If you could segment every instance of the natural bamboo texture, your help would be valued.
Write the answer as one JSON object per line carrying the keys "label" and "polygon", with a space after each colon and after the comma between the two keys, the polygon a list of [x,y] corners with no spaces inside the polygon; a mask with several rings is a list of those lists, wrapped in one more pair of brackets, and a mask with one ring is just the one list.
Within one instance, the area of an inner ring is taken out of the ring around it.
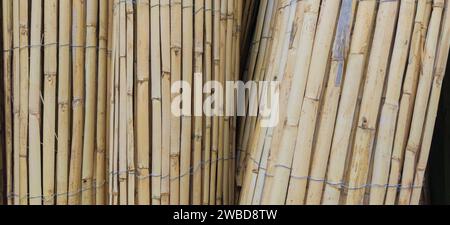
{"label": "natural bamboo texture", "polygon": [[[1,1],[2,89],[1,132],[0,181],[2,201],[9,204],[110,205],[231,204],[235,202],[235,150],[236,119],[232,116],[204,115],[202,103],[213,91],[203,93],[203,85],[218,79],[222,84],[239,79],[243,12],[244,5],[257,5],[257,1],[177,0],[144,0],[130,1],[108,0],[29,0],[13,1]],[[188,108],[185,114],[178,116],[171,112],[174,107]],[[234,92],[224,89],[220,101],[225,103],[225,97],[231,97]],[[175,88],[179,80],[193,86]],[[223,112],[234,109],[234,105],[230,104],[219,109]],[[253,30],[248,23],[245,30]],[[254,20],[248,14],[245,20]],[[181,99],[181,94],[188,94]]]}
{"label": "natural bamboo texture", "polygon": [[[258,126],[263,116],[241,118],[240,131],[237,144],[238,154],[237,184],[240,189],[239,204],[419,204],[429,154],[445,67],[449,51],[448,1],[407,0],[403,1],[364,0],[280,1],[271,6],[270,1],[261,1],[251,47],[242,79],[251,80],[280,80],[279,121],[277,127],[263,128]],[[274,11],[272,18],[266,14]],[[265,37],[269,37],[266,45]]]}
{"label": "natural bamboo texture", "polygon": [[[429,157],[450,46],[450,0],[0,0],[0,13],[0,204],[20,205],[220,205],[383,204],[419,204]],[[245,96],[238,96],[235,89],[225,86],[234,81],[255,82],[256,86],[246,85]],[[264,108],[277,109],[278,123],[265,126],[268,116]],[[268,96],[269,90],[259,88],[262,81],[276,84],[277,96]],[[244,115],[236,115],[241,104],[245,107]]]}

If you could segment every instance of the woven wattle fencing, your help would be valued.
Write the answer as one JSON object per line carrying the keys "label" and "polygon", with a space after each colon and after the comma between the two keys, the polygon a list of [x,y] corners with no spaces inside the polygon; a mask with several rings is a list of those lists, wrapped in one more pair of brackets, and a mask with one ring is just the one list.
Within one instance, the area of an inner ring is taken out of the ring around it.
{"label": "woven wattle fencing", "polygon": [[[0,203],[12,205],[106,205],[140,205],[319,204],[419,204],[450,45],[450,1],[443,0],[1,0],[0,129]],[[276,83],[277,97],[269,96],[278,122],[267,127],[265,112],[239,114],[241,104],[246,109],[258,108],[261,99],[272,92],[249,85],[242,99],[235,89],[224,88],[227,83],[240,81]],[[205,106],[209,105],[215,113],[209,114]]]}

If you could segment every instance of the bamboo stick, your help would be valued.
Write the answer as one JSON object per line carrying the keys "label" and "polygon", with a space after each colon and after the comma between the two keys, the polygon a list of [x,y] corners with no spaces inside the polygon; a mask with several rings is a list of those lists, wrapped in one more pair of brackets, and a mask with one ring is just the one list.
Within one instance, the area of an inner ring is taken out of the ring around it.
{"label": "bamboo stick", "polygon": [[72,83],[73,87],[72,106],[73,113],[72,118],[72,142],[70,160],[69,185],[69,205],[76,205],[80,204],[81,196],[80,189],[81,191],[82,162],[83,148],[82,150],[83,136],[84,106],[84,73],[85,33],[85,2],[80,0],[73,0],[73,16],[74,20],[72,24],[73,65],[73,79]]}
{"label": "bamboo stick", "polygon": [[[220,112],[218,138],[218,144],[217,167],[216,199],[215,200],[216,205],[222,205],[223,203],[224,171],[224,154],[225,148],[224,139],[225,119],[224,115],[226,110],[224,105],[225,97],[225,92],[222,97],[220,95],[219,112]],[[220,1],[220,28],[219,51],[220,56],[219,73],[218,80],[223,88],[226,80],[226,36],[227,28],[226,24],[227,20],[227,1]]]}
{"label": "bamboo stick", "polygon": [[19,71],[20,75],[20,97],[19,124],[19,180],[20,178],[19,187],[19,201],[21,205],[28,205],[28,196],[29,192],[28,185],[28,128],[29,98],[28,100],[29,88],[28,84],[29,78],[29,48],[27,47],[29,43],[28,6],[28,1],[22,0],[19,3],[19,26],[20,24],[19,33],[19,43],[20,67]]}
{"label": "bamboo stick", "polygon": [[86,52],[85,50],[86,58],[85,76],[86,90],[85,117],[83,150],[82,169],[82,204],[87,205],[91,205],[95,203],[94,192],[92,187],[94,186],[93,178],[94,174],[94,163],[95,133],[95,119],[97,84],[97,28],[98,20],[97,22],[98,0],[94,0],[87,2],[86,8]]}
{"label": "bamboo stick", "polygon": [[[6,192],[5,187],[7,186],[6,179],[7,168],[6,167],[6,148],[4,147],[6,135],[4,130],[3,129],[6,125],[4,120],[5,118],[4,112],[5,113],[4,109],[0,109],[0,122],[1,126],[0,131],[1,138],[0,139],[3,143],[3,145],[0,149],[0,171],[1,177],[0,186],[1,184],[0,191],[0,205],[5,205],[6,200],[5,193]],[[2,65],[3,65],[3,55],[4,49],[2,45],[2,41],[0,41],[0,49],[2,49],[2,54],[0,54],[0,76],[4,77],[4,73]],[[6,92],[4,89],[5,86],[3,82],[0,86],[0,93],[1,103],[2,105],[6,104],[3,101],[5,100],[4,96],[4,92]],[[1,23],[0,32],[0,40],[3,40],[3,22]],[[4,16],[3,15],[3,1],[0,5],[0,17]],[[5,81],[3,79],[1,82]]]}
{"label": "bamboo stick", "polygon": [[134,35],[134,6],[130,1],[126,5],[127,37],[127,47],[126,59],[127,63],[126,68],[126,103],[127,113],[126,117],[127,127],[127,160],[128,180],[128,184],[127,188],[128,192],[127,197],[127,205],[135,205],[136,203],[135,195],[136,191],[135,184],[136,186],[135,165],[135,146],[134,115],[134,85]]}
{"label": "bamboo stick", "polygon": [[[136,68],[137,78],[137,98],[136,102],[137,118],[136,124],[137,158],[137,167],[136,167],[138,176],[144,177],[149,175],[149,114],[149,53],[149,27],[145,27],[146,23],[149,19],[149,0],[139,0],[136,7],[137,31],[136,37],[137,43],[137,63]],[[150,194],[149,192],[150,188],[148,179],[137,179],[137,204],[142,205],[148,205],[150,202]]]}
{"label": "bamboo stick", "polygon": [[29,164],[29,195],[33,197],[28,200],[30,205],[42,205],[42,197],[34,197],[42,195],[41,158],[41,126],[40,128],[41,121],[41,80],[42,76],[41,71],[41,51],[42,15],[41,0],[32,1],[31,10],[31,21],[30,44],[30,63],[29,86],[29,140],[28,144]]}
{"label": "bamboo stick", "polygon": [[161,172],[162,177],[161,180],[161,205],[168,205],[170,202],[170,158],[171,124],[171,57],[170,42],[171,38],[170,15],[170,0],[161,0],[160,3],[161,17],[160,21],[161,33],[161,53],[162,65],[161,69],[162,83],[162,133],[162,154],[161,161],[162,165]]}
{"label": "bamboo stick", "polygon": [[194,169],[193,173],[192,182],[193,187],[192,194],[192,204],[199,205],[202,203],[202,170],[197,168],[202,168],[202,138],[203,134],[202,130],[203,126],[203,117],[198,115],[203,115],[203,94],[203,74],[204,42],[204,20],[205,12],[204,10],[205,4],[204,0],[198,0],[194,2],[194,60],[194,77],[201,80],[199,81],[195,81],[193,91],[194,91],[193,100],[194,98],[193,104],[195,114],[193,119],[194,121],[192,140],[193,144],[193,159],[192,164]]}
{"label": "bamboo stick", "polygon": [[96,137],[96,150],[95,148],[96,165],[95,172],[97,180],[95,184],[98,188],[96,188],[95,193],[96,198],[95,201],[97,205],[104,205],[106,202],[105,196],[106,174],[105,156],[106,152],[106,99],[107,91],[106,93],[107,83],[107,57],[108,51],[107,47],[109,38],[108,37],[108,14],[109,4],[107,0],[99,0],[99,28],[98,32],[99,36],[98,48],[99,46],[98,55],[98,75],[97,104]]}
{"label": "bamboo stick", "polygon": [[152,205],[160,205],[161,201],[161,160],[162,154],[161,150],[162,144],[162,126],[161,122],[162,116],[162,105],[161,98],[162,100],[161,85],[161,48],[160,44],[161,40],[160,25],[160,5],[159,0],[150,0],[151,7],[150,30],[152,34],[150,39],[151,57],[150,59],[151,63],[151,81],[152,123],[152,175]]}
{"label": "bamboo stick", "polygon": [[68,192],[69,172],[69,163],[70,133],[70,120],[71,116],[70,109],[71,87],[70,85],[71,81],[70,58],[70,48],[71,42],[70,35],[72,16],[71,1],[61,1],[59,7],[59,14],[61,15],[59,25],[59,56],[58,79],[58,132],[57,147],[58,151],[56,157],[57,162],[56,177],[57,175],[56,181],[57,185],[56,190],[57,196],[56,203],[59,205],[66,205],[68,202],[68,197],[66,193]]}
{"label": "bamboo stick", "polygon": [[426,109],[429,102],[429,96],[430,94],[435,60],[439,35],[439,30],[441,23],[444,4],[444,1],[436,0],[433,3],[433,9],[430,21],[429,29],[425,46],[421,72],[419,79],[419,82],[417,90],[417,97],[415,103],[410,132],[406,147],[405,158],[401,183],[403,187],[412,187],[410,188],[405,188],[400,191],[399,198],[399,204],[410,204],[410,199],[414,181],[414,168],[416,165],[416,157],[420,148],[420,144],[426,113]]}
{"label": "bamboo stick", "polygon": [[[190,115],[183,115],[181,119],[181,144],[180,167],[180,205],[188,205],[190,202],[190,175],[191,171],[190,167],[191,159],[191,151],[192,119]],[[191,0],[182,1],[182,31],[183,35],[182,42],[182,80],[192,88],[192,78],[193,70],[192,66],[193,58],[193,29],[193,12],[194,2]],[[187,107],[188,111],[192,113],[192,108],[187,102],[183,102],[183,107]],[[187,96],[192,96],[191,93],[185,93],[187,90],[182,89],[183,93]]]}
{"label": "bamboo stick", "polygon": [[[171,113],[170,123],[171,131],[170,162],[170,205],[178,205],[180,202],[180,178],[179,180],[180,171],[181,131],[181,119]],[[182,52],[182,37],[178,35],[171,35],[170,39],[171,51],[171,85],[173,89],[175,83],[181,80],[182,76],[181,72]],[[171,18],[171,34],[182,33],[181,23],[182,19],[182,11],[181,0],[170,0]],[[171,102],[173,102],[177,95],[173,94],[174,90],[172,89]]]}
{"label": "bamboo stick", "polygon": [[[230,90],[226,90],[225,96],[224,113],[225,113],[224,118],[223,141],[223,173],[223,187],[222,200],[224,205],[228,205],[229,203],[230,190],[228,185],[230,173],[230,151],[231,151],[229,143],[230,143],[231,131],[230,132],[231,125],[230,121],[231,117],[229,115],[232,111],[232,106],[229,101],[231,100],[233,94]],[[226,82],[232,81],[232,48],[229,46],[232,46],[234,11],[234,4],[233,0],[228,0],[226,7],[226,23],[225,58],[225,75],[224,79],[226,85]]]}
{"label": "bamboo stick", "polygon": [[[212,151],[212,135],[213,118],[208,114],[206,114],[204,120],[203,132],[204,134],[202,159],[204,163],[202,170],[202,178],[201,178],[203,182],[202,187],[202,205],[209,205],[210,201],[210,184],[211,186],[210,180],[212,161],[211,155]],[[212,81],[213,77],[213,48],[212,50],[213,42],[213,0],[205,0],[205,18],[204,61],[204,75],[205,79],[204,81],[205,85]],[[206,105],[207,96],[205,92],[203,99]],[[206,110],[205,109],[205,113],[213,113]]]}
{"label": "bamboo stick", "polygon": [[118,99],[118,108],[115,112],[118,119],[118,157],[116,161],[119,163],[118,168],[119,174],[118,176],[119,200],[118,204],[123,205],[128,205],[128,189],[127,191],[128,183],[128,173],[120,171],[127,171],[128,165],[127,155],[128,151],[127,130],[127,113],[128,115],[127,96],[128,91],[127,88],[127,26],[126,4],[119,4],[118,6],[119,32],[119,43],[118,50],[119,54],[118,63],[119,68],[115,71],[120,74],[115,79],[119,82],[115,86]]}
{"label": "bamboo stick", "polygon": [[13,121],[12,100],[13,96],[12,89],[12,59],[13,53],[12,49],[13,43],[13,23],[12,19],[13,13],[13,4],[12,0],[4,0],[2,1],[3,31],[3,69],[4,95],[5,134],[5,138],[6,180],[6,204],[11,205],[13,204],[14,187],[13,180],[13,129]]}
{"label": "bamboo stick", "polygon": [[13,174],[14,178],[13,183],[13,193],[14,198],[13,201],[14,205],[20,205],[20,177],[20,158],[20,147],[19,149],[20,137],[19,125],[20,121],[20,47],[20,28],[19,17],[20,15],[19,8],[20,10],[19,1],[13,1],[13,49],[13,66],[12,70],[13,74],[13,85],[12,83],[13,91],[13,131],[13,164],[14,162]]}
{"label": "bamboo stick", "polygon": [[56,44],[58,40],[57,33],[58,27],[58,20],[56,20],[58,12],[58,2],[54,0],[44,1],[44,45],[47,47],[44,47],[44,97],[43,127],[43,165],[43,204],[53,205],[55,202],[54,196],[55,192],[55,156],[56,150],[55,146],[56,128],[56,102],[57,72],[57,48]]}
{"label": "bamboo stick", "polygon": [[[210,182],[209,199],[209,205],[216,205],[216,196],[217,178],[218,164],[219,138],[219,122],[220,120],[218,116],[213,118],[212,125],[212,131],[211,154],[211,168],[210,177],[209,184]],[[213,86],[215,94],[221,94],[217,92],[218,88],[216,83],[219,82],[220,72],[220,51],[219,47],[220,39],[220,21],[221,17],[220,4],[221,0],[213,0],[213,47],[212,51],[213,63],[213,78],[216,82]],[[221,102],[214,102],[215,110],[220,106],[219,103]],[[219,100],[221,97],[219,95]]]}

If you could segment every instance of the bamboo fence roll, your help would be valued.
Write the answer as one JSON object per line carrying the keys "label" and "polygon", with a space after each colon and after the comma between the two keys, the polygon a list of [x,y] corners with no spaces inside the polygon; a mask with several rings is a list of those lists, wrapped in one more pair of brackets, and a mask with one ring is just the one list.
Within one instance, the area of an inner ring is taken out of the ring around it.
{"label": "bamboo fence roll", "polygon": [[[0,204],[17,205],[168,205],[375,204],[419,204],[427,167],[438,109],[450,46],[450,0],[124,0],[1,0],[0,15],[0,77]],[[268,106],[279,122],[266,126]],[[264,88],[265,83],[275,84],[276,95]],[[245,86],[244,96],[235,89]]]}
{"label": "bamboo fence roll", "polygon": [[[261,115],[255,118],[248,116],[241,120],[241,128],[237,148],[239,149],[237,178],[240,194],[240,204],[419,204],[425,171],[429,154],[443,71],[449,50],[446,39],[450,28],[447,23],[448,1],[360,1],[356,0],[324,1],[278,1],[278,11],[274,16],[274,35],[271,47],[263,50],[251,50],[243,75],[243,79],[256,80],[260,73],[254,69],[255,60],[260,60],[260,54],[266,50],[272,59],[268,60],[270,69],[264,80],[271,80],[271,72],[280,80],[280,122],[276,128],[261,128],[252,121],[261,121]],[[260,28],[263,18],[259,16],[255,27],[254,44],[261,38],[261,30],[269,28],[267,24]],[[282,29],[291,30],[289,51],[284,50]],[[261,9],[268,6],[262,0],[258,14],[264,15]],[[296,60],[283,61],[282,55],[288,55]],[[296,19],[289,20],[289,12],[294,13]],[[297,3],[298,11],[290,7]],[[277,69],[285,75],[278,77]],[[250,49],[259,48],[259,42]]]}

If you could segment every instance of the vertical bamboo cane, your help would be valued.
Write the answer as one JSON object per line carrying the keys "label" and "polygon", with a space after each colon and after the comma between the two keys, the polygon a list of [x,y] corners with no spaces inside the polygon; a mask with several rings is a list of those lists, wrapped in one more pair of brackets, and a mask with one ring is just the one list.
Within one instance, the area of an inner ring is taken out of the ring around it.
{"label": "vertical bamboo cane", "polygon": [[[193,67],[192,69],[193,61],[193,10],[194,4],[193,0],[184,0],[182,3],[182,31],[183,35],[182,46],[182,80],[192,87]],[[192,119],[190,115],[183,115],[182,118],[181,144],[180,177],[180,205],[186,205],[190,203],[190,175],[191,171],[190,167],[191,159],[191,151]],[[191,113],[191,107],[190,102],[183,102],[183,107],[186,107]],[[185,93],[189,90],[183,90],[183,95],[189,96],[193,93]]]}
{"label": "vertical bamboo cane", "polygon": [[161,33],[161,43],[162,75],[162,116],[162,156],[161,160],[162,164],[161,175],[162,175],[161,182],[161,205],[168,205],[170,202],[170,158],[171,124],[171,53],[170,47],[171,33],[170,28],[171,23],[170,12],[170,0],[161,0],[160,3],[161,17],[160,21]]}
{"label": "vertical bamboo cane", "polygon": [[41,57],[42,13],[42,5],[40,0],[32,1],[31,9],[30,56],[29,92],[29,145],[28,149],[29,153],[29,193],[31,197],[28,202],[32,205],[42,205],[42,198],[37,196],[42,196],[41,157],[41,126],[40,128],[41,120],[41,80],[42,76],[41,71]]}
{"label": "vertical bamboo cane", "polygon": [[[209,184],[210,182],[209,197],[209,205],[216,205],[216,186],[218,166],[217,160],[218,156],[219,142],[219,117],[220,116],[216,115],[213,117],[212,126],[211,151],[211,168],[210,177]],[[212,51],[213,65],[212,72],[213,79],[216,83],[219,82],[220,70],[220,51],[219,47],[220,39],[220,21],[221,17],[220,6],[220,0],[213,0],[213,30]],[[218,86],[214,85],[215,90],[213,94],[221,94],[217,92]],[[214,104],[216,112],[217,107],[219,107],[219,102],[215,102]]]}
{"label": "vertical bamboo cane", "polygon": [[[393,142],[395,134],[395,125],[396,125],[401,91],[401,87],[407,61],[409,45],[412,31],[415,11],[415,0],[409,1],[401,1],[399,16],[398,26],[389,73],[386,94],[386,96],[381,113],[379,130],[376,142],[377,143],[375,151],[372,184],[377,184],[382,185],[388,183],[389,169],[391,159]],[[384,203],[386,187],[372,187],[370,195],[370,204],[382,204]]]}
{"label": "vertical bamboo cane", "polygon": [[193,96],[194,118],[193,117],[194,123],[192,140],[193,146],[193,178],[192,182],[193,188],[192,204],[197,205],[201,205],[202,193],[202,181],[201,177],[202,157],[202,146],[203,108],[203,68],[204,46],[204,15],[205,13],[204,8],[205,4],[204,0],[198,0],[194,2],[194,13],[195,11],[194,20],[195,21],[194,28],[194,74],[195,82],[193,90],[194,92]]}
{"label": "vertical bamboo cane", "polygon": [[108,7],[108,0],[99,0],[99,40],[98,44],[99,48],[98,53],[98,73],[97,106],[96,145],[95,155],[96,159],[96,166],[95,170],[97,181],[96,186],[97,186],[95,195],[96,197],[95,201],[97,205],[102,205],[106,204],[105,196],[106,174],[105,158],[106,150],[106,99],[107,91],[106,93],[107,81],[107,57],[108,51],[107,47],[108,43],[108,18],[109,14]]}
{"label": "vertical bamboo cane", "polygon": [[[225,125],[224,116],[225,112],[224,103],[224,96],[220,96],[219,111],[220,111],[218,139],[217,171],[216,197],[216,205],[223,205],[223,186],[224,180],[223,176],[224,172],[224,135],[224,123]],[[227,5],[227,1],[220,1],[220,28],[219,51],[220,56],[219,75],[219,81],[222,87],[224,87],[225,81],[225,71],[226,43],[226,37]]]}
{"label": "vertical bamboo cane", "polygon": [[58,2],[54,0],[44,1],[44,52],[44,97],[43,134],[43,174],[43,188],[44,204],[53,205],[55,201],[54,197],[55,191],[55,156],[56,150],[55,146],[56,128],[56,98],[57,76],[57,64],[55,63],[57,60],[57,48],[56,44],[58,40],[57,34],[58,24],[57,16],[58,14]]}
{"label": "vertical bamboo cane", "polygon": [[399,204],[410,204],[410,199],[414,181],[414,172],[416,165],[416,157],[419,150],[424,123],[426,111],[428,105],[431,88],[438,39],[444,4],[444,0],[435,0],[433,3],[433,10],[430,21],[429,29],[425,46],[421,72],[419,80],[419,85],[417,91],[417,98],[415,102],[414,111],[410,132],[406,148],[402,179],[401,183],[403,187],[412,187],[410,188],[404,188],[400,191],[399,198]]}
{"label": "vertical bamboo cane", "polygon": [[4,94],[5,120],[5,141],[6,163],[6,195],[7,199],[6,204],[11,205],[15,202],[13,202],[14,189],[13,178],[14,171],[13,170],[13,133],[12,126],[13,128],[12,95],[12,86],[11,88],[12,80],[12,63],[13,30],[13,22],[12,18],[13,13],[12,9],[13,5],[13,0],[2,0],[3,25],[3,72],[4,80],[3,78],[5,95]]}
{"label": "vertical bamboo cane", "polygon": [[57,148],[58,150],[56,158],[57,162],[56,176],[57,190],[56,192],[58,196],[56,200],[58,205],[66,205],[68,202],[68,197],[66,193],[68,192],[69,159],[70,137],[70,109],[71,87],[70,89],[71,77],[70,61],[71,29],[71,25],[72,5],[70,1],[60,1],[59,10],[60,17],[59,30],[59,56],[58,79],[58,131]]}
{"label": "vertical bamboo cane", "polygon": [[20,205],[20,178],[20,146],[19,148],[20,138],[19,124],[20,122],[20,47],[20,25],[19,21],[20,13],[20,8],[19,1],[13,1],[13,49],[13,66],[12,70],[13,74],[13,115],[13,154],[13,178],[14,176],[13,185],[13,193],[14,198],[13,201],[14,205]]}
{"label": "vertical bamboo cane", "polygon": [[127,2],[126,6],[127,36],[127,54],[126,52],[127,60],[127,72],[126,82],[127,90],[126,94],[127,96],[126,103],[127,113],[126,117],[127,125],[127,160],[128,180],[128,196],[127,200],[129,205],[135,205],[135,192],[136,194],[135,185],[136,180],[135,175],[135,153],[134,114],[133,110],[134,88],[134,6],[132,2]]}
{"label": "vertical bamboo cane", "polygon": [[86,21],[86,53],[85,70],[86,100],[85,111],[86,115],[85,117],[83,150],[82,167],[82,205],[90,205],[94,204],[94,192],[93,187],[94,163],[95,133],[95,119],[97,84],[97,24],[98,0],[91,0],[87,2]]}
{"label": "vertical bamboo cane", "polygon": [[19,0],[19,22],[20,26],[19,30],[20,38],[19,45],[20,53],[20,66],[19,70],[20,76],[20,100],[19,123],[19,188],[19,200],[21,205],[27,205],[28,203],[28,166],[28,116],[29,110],[28,105],[29,101],[28,97],[29,91],[28,80],[29,82],[29,41],[28,8],[28,0]]}
{"label": "vertical bamboo cane", "polygon": [[[2,147],[0,147],[0,172],[1,176],[0,185],[1,185],[0,190],[0,205],[6,205],[6,198],[5,196],[7,183],[6,182],[6,176],[7,171],[6,164],[6,152],[5,143],[6,134],[4,129],[6,125],[4,120],[5,118],[4,112],[5,114],[4,108],[0,108],[0,122],[1,126],[0,131],[0,140],[2,143]],[[3,1],[0,4],[0,18],[2,18],[2,22],[0,24],[0,48],[2,52],[0,55],[0,75],[2,78],[4,77],[3,63],[4,61],[3,56],[4,58],[3,37],[4,39],[3,32],[3,20],[7,20],[3,18]],[[1,85],[0,86],[0,101],[2,105],[4,105],[5,95],[5,91],[4,78],[0,81]]]}
{"label": "vertical bamboo cane", "polygon": [[[171,86],[173,87],[175,83],[180,81],[182,77],[181,71],[182,55],[182,40],[180,35],[175,35],[182,32],[181,24],[182,20],[182,0],[170,0],[171,18],[170,31],[172,35],[170,36],[171,54]],[[178,205],[180,202],[180,181],[179,177],[180,173],[180,157],[181,119],[171,113],[170,123],[171,129],[171,134],[170,141],[171,139],[170,152],[170,205]],[[178,96],[172,93],[171,98],[171,103]],[[179,90],[171,90],[175,92]]]}
{"label": "vertical bamboo cane", "polygon": [[73,88],[72,108],[73,112],[72,123],[72,140],[70,164],[69,185],[69,205],[76,205],[80,204],[81,191],[82,159],[83,151],[82,147],[83,141],[84,104],[84,70],[85,32],[85,2],[81,0],[73,0],[73,16],[74,20],[72,24],[72,37],[73,80],[72,84]]}
{"label": "vertical bamboo cane", "polygon": [[127,152],[127,147],[128,143],[127,138],[128,125],[127,120],[127,72],[127,26],[126,3],[119,3],[118,8],[119,30],[118,28],[119,36],[119,43],[118,50],[119,54],[118,63],[119,68],[117,68],[119,75],[116,79],[119,83],[116,87],[118,92],[118,109],[117,113],[119,130],[118,128],[118,161],[118,169],[119,173],[118,177],[119,193],[119,205],[127,205],[128,189],[127,191],[128,181],[128,173],[126,172],[128,167]]}
{"label": "vertical bamboo cane", "polygon": [[151,0],[151,19],[150,17],[151,25],[151,60],[151,87],[152,109],[152,185],[152,205],[159,205],[161,201],[161,156],[162,138],[161,134],[162,130],[162,126],[161,122],[162,116],[161,73],[161,48],[160,44],[161,40],[160,31],[160,5],[159,0]]}
{"label": "vertical bamboo cane", "polygon": [[[210,199],[210,184],[211,186],[210,179],[212,160],[211,156],[212,146],[212,120],[215,119],[208,115],[206,115],[204,119],[205,121],[204,127],[203,152],[202,156],[204,164],[203,168],[202,177],[203,184],[202,191],[202,205],[209,205]],[[205,84],[212,81],[213,67],[213,57],[212,53],[213,37],[213,12],[212,14],[213,6],[213,0],[205,0],[205,27],[204,60],[205,67],[204,70]],[[204,98],[206,105],[206,94]]]}
{"label": "vertical bamboo cane", "polygon": [[[149,175],[149,105],[149,42],[150,44],[149,35],[149,27],[146,25],[149,20],[149,0],[141,0],[137,2],[137,47],[136,45],[137,53],[137,98],[136,102],[137,112],[137,122],[136,120],[137,130],[137,173],[139,177],[144,177]],[[137,204],[142,205],[150,204],[150,197],[149,192],[150,188],[148,179],[138,179],[137,184],[138,191],[137,194]]]}

